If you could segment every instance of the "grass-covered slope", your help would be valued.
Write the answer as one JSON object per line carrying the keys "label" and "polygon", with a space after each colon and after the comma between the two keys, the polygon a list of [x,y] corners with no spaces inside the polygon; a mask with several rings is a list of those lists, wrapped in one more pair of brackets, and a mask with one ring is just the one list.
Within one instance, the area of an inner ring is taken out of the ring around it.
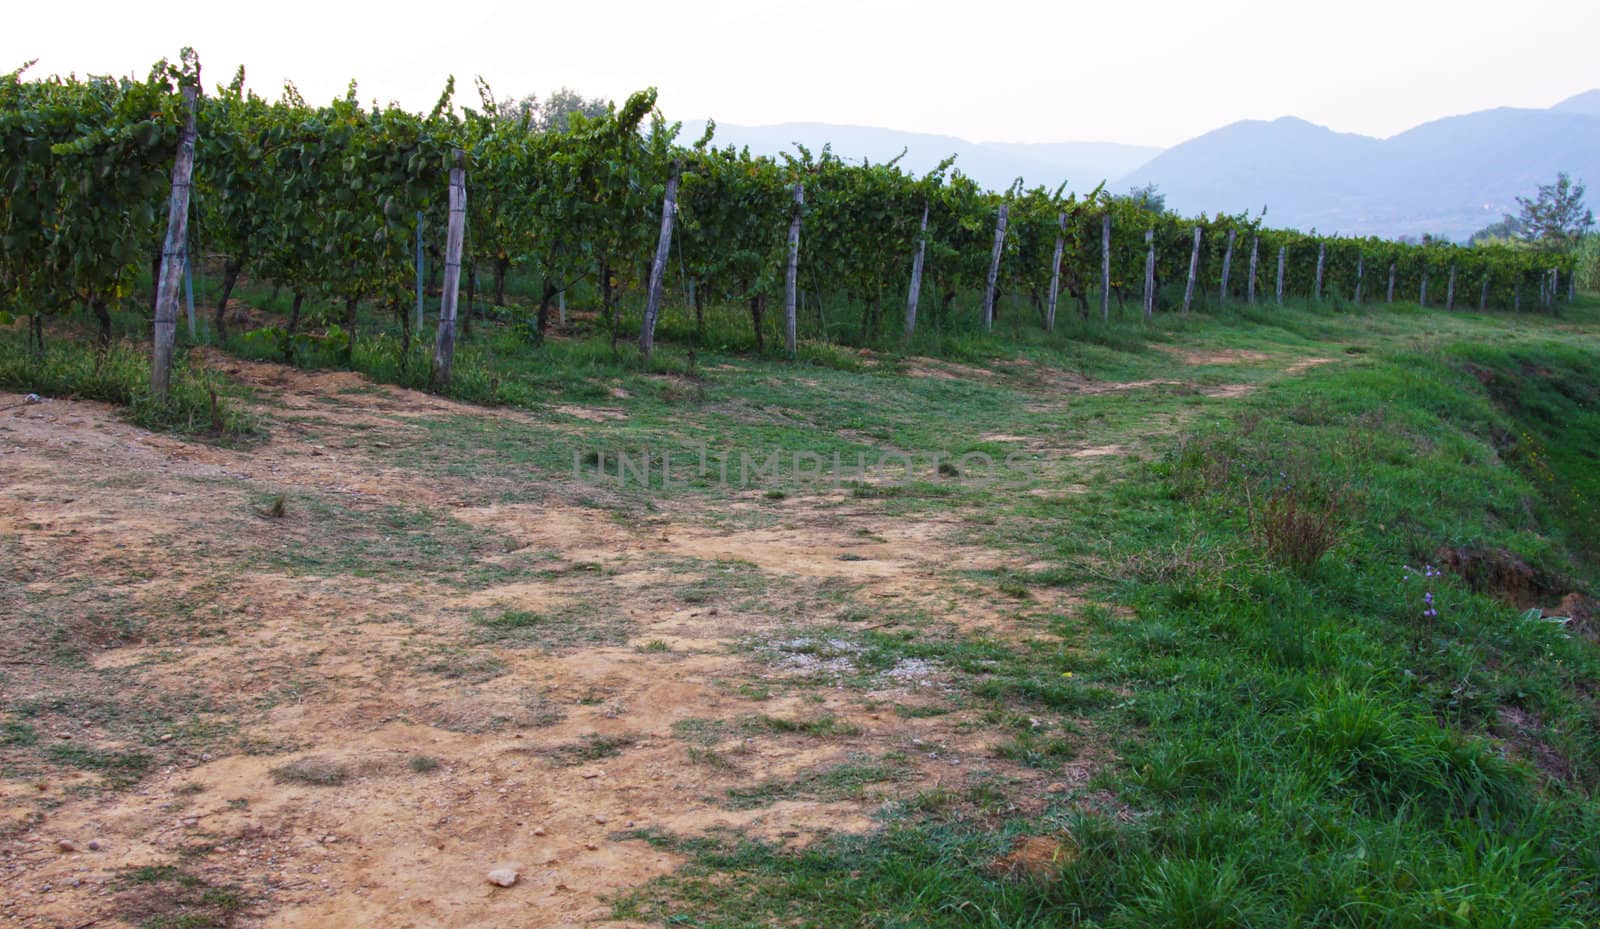
{"label": "grass-covered slope", "polygon": [[[1600,343],[1571,332],[1542,330],[1467,341],[1418,339],[1395,349],[1355,343],[1351,359],[1257,393],[1172,437],[1161,457],[1053,513],[1035,502],[993,501],[1054,521],[1049,578],[1098,576],[1107,601],[1133,608],[1130,615],[1092,607],[1058,625],[1056,642],[1008,653],[1017,677],[1077,689],[1079,698],[1035,689],[1016,703],[1073,706],[1086,728],[1115,743],[1117,759],[1099,771],[1097,802],[1059,802],[1042,817],[1015,818],[937,797],[900,809],[884,835],[792,852],[728,841],[690,843],[699,864],[622,907],[691,925],[924,926],[1592,926],[1599,920],[1600,653],[1593,619],[1551,616],[1558,605],[1588,607],[1570,593],[1596,590],[1594,497],[1600,433]],[[1052,860],[1023,880],[1003,867],[1018,835],[1048,835]]]}

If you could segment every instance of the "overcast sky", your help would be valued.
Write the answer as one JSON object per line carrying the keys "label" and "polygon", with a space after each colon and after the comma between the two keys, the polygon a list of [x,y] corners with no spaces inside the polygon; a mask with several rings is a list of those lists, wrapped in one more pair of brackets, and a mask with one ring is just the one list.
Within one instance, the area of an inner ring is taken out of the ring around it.
{"label": "overcast sky", "polygon": [[448,74],[456,75],[462,103],[476,103],[473,77],[485,76],[500,96],[544,93],[561,84],[617,100],[642,86],[657,85],[667,117],[751,124],[797,121],[849,123],[960,136],[975,141],[1109,141],[1169,146],[1234,120],[1296,115],[1341,131],[1387,136],[1432,118],[1496,106],[1543,107],[1600,84],[1593,43],[1600,34],[1600,3],[1593,0],[1344,0],[1310,3],[1299,0],[1046,0],[722,2],[718,0],[410,3],[356,4],[286,0],[269,4],[72,2],[9,4],[0,36],[0,64],[8,69],[36,57],[38,73],[144,73],[153,61],[190,44],[200,52],[208,87],[227,80],[242,62],[256,91],[275,98],[284,78],[293,78],[310,100],[331,99],[356,77],[364,99],[396,100],[416,110],[431,106]]}

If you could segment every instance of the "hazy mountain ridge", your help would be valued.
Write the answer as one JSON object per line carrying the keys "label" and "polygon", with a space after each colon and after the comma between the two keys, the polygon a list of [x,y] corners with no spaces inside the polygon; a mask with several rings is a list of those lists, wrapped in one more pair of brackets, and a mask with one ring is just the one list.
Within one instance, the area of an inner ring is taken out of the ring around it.
{"label": "hazy mountain ridge", "polygon": [[1174,147],[1117,181],[1116,190],[1155,182],[1168,195],[1168,205],[1184,213],[1253,211],[1267,205],[1269,224],[1333,233],[1392,236],[1434,233],[1462,239],[1517,208],[1515,197],[1532,195],[1539,184],[1551,182],[1560,170],[1600,185],[1600,115],[1590,115],[1590,108],[1600,110],[1599,91],[1583,94],[1547,110],[1499,108],[1434,120],[1387,139],[1340,133],[1296,119],[1234,123]]}
{"label": "hazy mountain ridge", "polygon": [[[1499,108],[1437,119],[1386,139],[1332,130],[1295,117],[1236,122],[1167,149],[1099,142],[1043,143],[973,142],[953,136],[821,123],[790,123],[762,126],[718,124],[713,142],[771,155],[794,150],[795,142],[817,152],[827,143],[844,159],[882,162],[903,155],[900,165],[920,175],[953,153],[958,169],[987,187],[1002,190],[1021,176],[1027,186],[1069,184],[1069,190],[1086,192],[1104,180],[1115,193],[1154,182],[1166,194],[1169,207],[1187,214],[1256,211],[1266,207],[1268,224],[1331,233],[1393,237],[1431,233],[1463,239],[1516,208],[1515,197],[1528,196],[1562,170],[1590,185],[1590,203],[1600,205],[1600,88],[1575,95],[1547,109]],[[692,142],[704,131],[705,121],[686,122],[681,137]]]}
{"label": "hazy mountain ridge", "polygon": [[1550,110],[1600,116],[1600,89],[1595,89],[1575,95],[1552,106]]}
{"label": "hazy mountain ridge", "polygon": [[[1005,189],[1020,175],[1028,186],[1041,185],[1053,188],[1065,181],[1074,190],[1090,190],[1102,181],[1124,176],[1160,152],[1161,148],[1102,142],[1032,143],[977,143],[953,136],[901,131],[871,127],[802,122],[755,126],[718,123],[713,140],[715,146],[747,147],[757,154],[793,153],[796,142],[817,153],[829,143],[834,153],[847,160],[869,159],[877,164],[904,154],[899,164],[912,174],[922,175],[953,154],[959,169],[988,188]],[[705,120],[685,121],[679,140],[696,141],[704,131]]]}

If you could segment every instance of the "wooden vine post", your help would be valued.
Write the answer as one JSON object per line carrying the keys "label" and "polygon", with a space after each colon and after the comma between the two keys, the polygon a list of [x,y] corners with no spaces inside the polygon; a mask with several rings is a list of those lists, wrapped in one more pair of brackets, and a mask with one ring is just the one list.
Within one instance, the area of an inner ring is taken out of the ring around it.
{"label": "wooden vine post", "polygon": [[1286,246],[1280,245],[1277,261],[1276,288],[1276,303],[1281,309],[1284,301],[1284,294],[1286,263]]}
{"label": "wooden vine post", "polygon": [[434,361],[434,378],[438,386],[447,387],[451,382],[456,329],[456,318],[460,287],[461,263],[466,217],[466,199],[464,153],[458,149],[453,152],[453,165],[450,172],[446,248],[438,328],[436,339]]}
{"label": "wooden vine post", "polygon": [[1051,280],[1048,297],[1046,320],[1046,331],[1054,332],[1060,285],[1060,274],[1064,251],[1067,216],[1061,212],[1058,216],[1058,232],[1055,240],[1051,271]]}
{"label": "wooden vine post", "polygon": [[1394,295],[1396,283],[1396,276],[1397,266],[1395,262],[1390,262],[1386,298],[1386,303],[1392,304],[1394,300]]}
{"label": "wooden vine post", "polygon": [[183,286],[188,334],[191,341],[195,341],[197,337],[196,318],[193,293],[193,279],[189,245],[185,243],[183,274]]}
{"label": "wooden vine post", "polygon": [[[914,254],[904,327],[904,340],[909,341],[913,335],[917,314],[925,259],[927,226],[929,217],[929,205],[925,203],[920,225],[918,238]],[[1054,290],[1052,290],[1052,320],[1054,305]]]}
{"label": "wooden vine post", "polygon": [[1112,222],[1109,210],[1102,216],[1102,278],[1101,297],[1103,322],[1109,322],[1109,313],[1111,290],[1111,240]]}
{"label": "wooden vine post", "polygon": [[1326,243],[1319,243],[1314,289],[1314,300],[1320,303],[1322,299],[1322,294],[1325,264]]}
{"label": "wooden vine post", "polygon": [[415,270],[415,319],[414,330],[420,334],[424,319],[425,278],[424,269],[423,216],[422,211],[416,211],[415,256],[414,260]]}
{"label": "wooden vine post", "polygon": [[1156,255],[1154,240],[1154,229],[1148,229],[1145,234],[1145,241],[1147,245],[1147,251],[1145,271],[1143,315],[1147,321],[1152,317],[1155,304],[1155,277]]}
{"label": "wooden vine post", "polygon": [[1183,313],[1187,314],[1190,310],[1197,277],[1202,237],[1202,227],[1196,226],[1194,230],[1193,244],[1182,309]]}
{"label": "wooden vine post", "polygon": [[1490,278],[1488,273],[1486,272],[1483,277],[1481,284],[1479,305],[1477,306],[1481,313],[1487,309],[1487,302]]}
{"label": "wooden vine post", "polygon": [[999,270],[1009,215],[1009,203],[1003,203],[999,205],[990,266],[988,270],[983,308],[983,323],[985,329],[992,329]]}
{"label": "wooden vine post", "polygon": [[661,224],[656,251],[649,275],[647,302],[639,340],[639,346],[642,357],[648,360],[653,350],[653,337],[660,311],[663,286],[670,250],[677,209],[677,195],[682,169],[682,162],[676,162],[667,181],[663,200]]}
{"label": "wooden vine post", "polygon": [[1364,281],[1364,254],[1359,252],[1356,273],[1357,278],[1354,293],[1354,303],[1360,304],[1361,300]]}
{"label": "wooden vine post", "polygon": [[1446,311],[1453,311],[1454,305],[1456,287],[1457,269],[1455,264],[1451,264],[1449,271],[1447,290]]}
{"label": "wooden vine post", "polygon": [[1419,304],[1426,309],[1427,303],[1428,277],[1428,271],[1425,266],[1421,274],[1419,297]]}
{"label": "wooden vine post", "polygon": [[176,321],[180,287],[186,262],[188,215],[197,131],[197,108],[198,86],[185,86],[182,93],[186,115],[173,168],[167,231],[163,247],[155,310],[151,380],[152,394],[157,401],[164,401],[168,392],[176,332]]}
{"label": "wooden vine post", "polygon": [[788,251],[785,288],[785,347],[792,358],[797,352],[797,318],[798,262],[802,216],[804,201],[804,184],[798,181],[793,187],[793,206],[788,241]]}
{"label": "wooden vine post", "polygon": [[1236,235],[1236,230],[1229,229],[1222,268],[1219,300],[1221,305],[1226,305],[1228,298],[1228,287],[1233,253]]}
{"label": "wooden vine post", "polygon": [[1259,236],[1254,236],[1252,241],[1247,288],[1247,301],[1249,305],[1255,305],[1257,299],[1256,294],[1258,268]]}

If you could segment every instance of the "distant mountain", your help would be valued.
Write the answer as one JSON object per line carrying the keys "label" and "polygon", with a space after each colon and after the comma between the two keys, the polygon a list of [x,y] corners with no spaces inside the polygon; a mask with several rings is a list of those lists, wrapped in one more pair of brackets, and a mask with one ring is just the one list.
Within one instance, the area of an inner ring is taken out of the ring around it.
{"label": "distant mountain", "polygon": [[[762,126],[741,126],[718,122],[713,141],[718,146],[748,147],[757,154],[793,153],[796,142],[816,152],[830,142],[834,153],[848,160],[871,159],[875,164],[905,154],[900,163],[909,173],[924,174],[948,156],[956,155],[956,168],[988,188],[1005,189],[1019,176],[1030,186],[1041,185],[1053,188],[1067,180],[1072,190],[1089,190],[1104,180],[1125,175],[1161,152],[1159,148],[1111,143],[976,143],[952,136],[907,132],[871,127],[810,123],[790,123]],[[686,121],[679,139],[693,142],[703,133],[705,121]]]}
{"label": "distant mountain", "polygon": [[1268,206],[1268,224],[1333,233],[1392,236],[1432,233],[1462,239],[1517,207],[1514,197],[1531,195],[1539,184],[1552,182],[1560,170],[1590,184],[1590,203],[1600,203],[1600,89],[1573,97],[1548,110],[1500,108],[1432,121],[1388,139],[1342,134],[1293,118],[1235,123],[1171,148],[1115,183],[1115,190],[1155,183],[1166,194],[1169,207],[1185,213],[1254,211]]}
{"label": "distant mountain", "polygon": [[[1233,123],[1169,149],[1095,142],[1041,144],[970,142],[959,137],[820,123],[788,123],[764,126],[718,125],[713,142],[771,155],[793,150],[796,142],[816,152],[828,143],[841,158],[882,162],[904,154],[900,164],[912,173],[923,174],[952,154],[961,171],[990,189],[1004,189],[1020,176],[1028,186],[1068,183],[1071,190],[1085,192],[1107,179],[1113,192],[1156,183],[1172,209],[1188,214],[1266,210],[1269,225],[1330,233],[1393,237],[1433,233],[1461,240],[1516,209],[1515,197],[1529,196],[1563,170],[1590,187],[1589,203],[1600,211],[1600,91],[1578,94],[1547,109],[1499,108],[1436,120],[1386,139],[1336,132],[1295,117]],[[706,123],[686,122],[680,139],[697,140]]]}
{"label": "distant mountain", "polygon": [[1555,111],[1584,114],[1600,116],[1600,88],[1581,93],[1565,100],[1550,108]]}

